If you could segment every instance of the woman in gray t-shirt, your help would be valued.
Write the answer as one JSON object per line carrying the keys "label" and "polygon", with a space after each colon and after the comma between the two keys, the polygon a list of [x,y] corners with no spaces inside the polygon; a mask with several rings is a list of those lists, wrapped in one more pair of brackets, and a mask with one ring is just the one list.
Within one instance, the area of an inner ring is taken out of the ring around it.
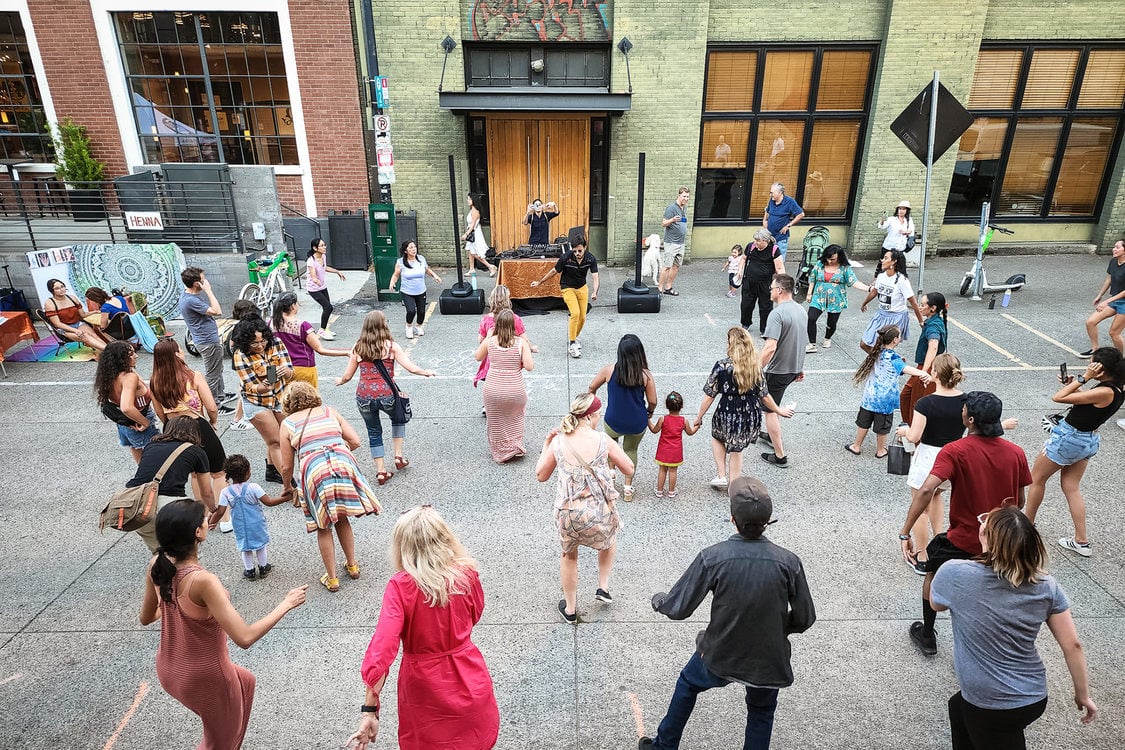
{"label": "woman in gray t-shirt", "polygon": [[1034,644],[1044,621],[1062,649],[1074,686],[1074,699],[1084,724],[1097,718],[1098,709],[1089,696],[1087,664],[1070,611],[1070,602],[1054,578],[1042,571],[1047,551],[1036,528],[1019,509],[1010,505],[982,515],[979,533],[983,554],[975,560],[955,560],[945,563],[935,576],[929,593],[934,610],[951,610],[954,644],[954,665],[961,688],[948,702],[953,748],[986,748],[997,750],[1024,748],[1024,729],[1043,714],[1047,701],[1046,671]]}

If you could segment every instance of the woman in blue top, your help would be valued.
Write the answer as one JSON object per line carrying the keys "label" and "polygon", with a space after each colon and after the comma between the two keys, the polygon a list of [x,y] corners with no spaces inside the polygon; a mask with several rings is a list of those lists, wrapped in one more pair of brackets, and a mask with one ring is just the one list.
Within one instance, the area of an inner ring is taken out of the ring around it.
{"label": "woman in blue top", "polygon": [[[649,369],[643,344],[635,334],[625,334],[618,343],[617,363],[604,366],[595,376],[587,390],[594,395],[603,383],[607,385],[607,403],[604,420],[605,433],[613,440],[621,442],[624,451],[635,467],[637,463],[637,448],[648,427],[649,417],[654,413],[657,403],[657,393],[654,379]],[[624,499],[631,502],[634,491],[633,480],[635,474],[624,477]]]}
{"label": "woman in blue top", "polygon": [[1090,698],[1087,664],[1065,593],[1054,578],[1043,571],[1047,558],[1045,546],[1032,521],[1017,508],[1009,505],[981,515],[979,531],[982,554],[972,560],[950,560],[934,575],[929,598],[934,609],[951,611],[954,642],[954,668],[961,689],[948,700],[953,750],[1025,748],[1024,729],[1044,713],[1047,703],[1047,673],[1036,648],[1036,638],[1044,621],[1061,648],[1074,688],[1074,701],[1084,725],[1096,720],[1098,708]]}
{"label": "woman in blue top", "polygon": [[[919,306],[924,318],[915,353],[914,360],[918,368],[927,373],[932,373],[933,362],[937,356],[946,352],[948,332],[947,323],[947,305],[945,296],[938,292],[929,292],[921,297]],[[932,378],[928,383],[924,383],[917,377],[911,376],[900,393],[899,404],[902,422],[909,425],[912,421],[915,404],[922,398],[933,393],[937,384]]]}
{"label": "woman in blue top", "polygon": [[809,305],[807,330],[809,343],[806,348],[806,353],[817,353],[817,322],[822,312],[827,312],[827,322],[823,344],[824,348],[830,348],[840,315],[848,305],[847,288],[854,286],[865,292],[869,291],[869,287],[859,281],[851,267],[843,247],[837,244],[830,244],[824,250],[820,258],[811,271],[809,278],[810,288],[808,294]]}
{"label": "woman in blue top", "polygon": [[[426,311],[426,275],[431,276],[438,284],[442,283],[441,279],[428,265],[424,257],[419,254],[416,242],[411,240],[401,243],[401,258],[396,263],[396,269],[387,287],[393,289],[396,283],[402,280],[400,289],[406,309],[406,339],[413,339],[414,335],[424,336],[424,322]],[[418,324],[414,327],[415,316]]]}

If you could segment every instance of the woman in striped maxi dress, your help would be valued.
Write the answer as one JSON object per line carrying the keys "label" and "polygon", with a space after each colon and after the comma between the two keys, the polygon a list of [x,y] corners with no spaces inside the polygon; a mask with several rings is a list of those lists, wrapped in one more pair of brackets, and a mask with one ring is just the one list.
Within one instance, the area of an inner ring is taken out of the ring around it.
{"label": "woman in striped maxi dress", "polygon": [[350,579],[360,578],[360,568],[355,556],[354,534],[348,518],[381,513],[381,506],[350,451],[360,445],[359,435],[335,409],[323,405],[317,391],[310,384],[298,381],[290,385],[282,395],[282,405],[288,415],[281,425],[281,440],[283,459],[282,473],[287,483],[292,482],[305,517],[307,532],[315,532],[326,572],[319,581],[331,593],[340,590],[332,533],[333,527],[346,560],[346,571]]}
{"label": "woman in striped maxi dress", "polygon": [[534,364],[530,347],[525,338],[516,335],[514,313],[509,308],[496,315],[494,330],[480,344],[474,355],[478,362],[488,358],[490,365],[483,392],[483,399],[487,417],[487,433],[490,450],[494,461],[501,463],[526,454],[523,442],[526,408],[528,399],[522,372],[533,370]]}

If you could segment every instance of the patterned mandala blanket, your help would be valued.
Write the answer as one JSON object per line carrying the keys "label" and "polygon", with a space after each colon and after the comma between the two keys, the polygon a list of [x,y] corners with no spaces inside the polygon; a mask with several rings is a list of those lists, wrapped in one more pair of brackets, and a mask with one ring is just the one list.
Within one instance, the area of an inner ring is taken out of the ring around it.
{"label": "patterned mandala blanket", "polygon": [[77,288],[84,289],[95,286],[108,290],[119,289],[143,292],[147,297],[150,316],[169,316],[176,311],[182,287],[180,272],[185,266],[183,252],[176,243],[147,244],[117,243],[113,244],[73,244],[75,259],[72,268],[72,278]]}

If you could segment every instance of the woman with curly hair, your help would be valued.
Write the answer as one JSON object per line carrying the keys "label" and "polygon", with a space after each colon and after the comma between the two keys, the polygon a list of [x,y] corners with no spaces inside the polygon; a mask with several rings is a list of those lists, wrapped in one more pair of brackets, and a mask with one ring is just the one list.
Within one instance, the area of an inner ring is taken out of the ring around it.
{"label": "woman with curly hair", "polygon": [[[226,485],[223,467],[227,456],[215,430],[218,417],[218,409],[203,374],[190,368],[186,363],[183,352],[174,338],[164,338],[154,347],[153,368],[150,384],[156,413],[165,424],[174,417],[186,416],[196,420],[200,437],[200,444],[207,456],[214,494],[218,496]],[[222,531],[232,531],[229,521],[224,521]]]}
{"label": "woman with curly hair", "polygon": [[[371,453],[376,467],[378,485],[384,485],[394,474],[386,470],[384,458],[385,454],[380,411],[394,415],[394,396],[391,384],[394,380],[394,367],[396,362],[411,373],[425,377],[432,377],[435,372],[419,368],[393,338],[383,311],[373,309],[364,318],[359,338],[352,351],[343,376],[335,379],[337,387],[346,383],[359,371],[360,379],[356,392],[357,406],[366,425]],[[411,463],[404,457],[405,423],[395,423],[392,416],[391,424],[395,469],[402,470]],[[409,396],[399,388],[402,397]]]}
{"label": "woman with curly hair", "polygon": [[293,477],[297,496],[305,516],[307,533],[316,532],[319,548],[326,571],[319,581],[331,593],[339,590],[335,553],[332,537],[333,527],[344,555],[347,574],[352,580],[360,578],[360,568],[355,556],[354,534],[348,518],[380,513],[381,507],[366,479],[359,468],[351,451],[360,445],[359,436],[349,423],[333,408],[324,406],[318,392],[308,382],[296,381],[286,388],[281,397],[282,406],[288,415],[281,423],[280,431],[283,477]]}
{"label": "woman with curly hair", "polygon": [[159,432],[148,386],[135,370],[138,355],[129,343],[119,341],[108,344],[98,362],[93,391],[97,402],[103,414],[117,425],[119,443],[130,450],[135,462],[139,462],[144,448]]}
{"label": "woman with curly hair", "polygon": [[267,447],[266,481],[288,486],[288,480],[282,477],[276,467],[281,466],[281,450],[279,427],[284,417],[280,401],[281,392],[294,375],[292,363],[288,353],[266,322],[259,317],[246,316],[239,321],[232,332],[233,366],[242,383],[241,399],[244,415],[259,433]]}
{"label": "woman with curly hair", "polygon": [[779,407],[768,394],[759,356],[749,332],[739,326],[728,329],[727,357],[716,362],[703,388],[704,396],[694,423],[696,430],[702,425],[703,419],[715,399],[719,397],[719,404],[712,419],[712,448],[718,475],[709,483],[713,488],[723,490],[727,488],[729,480],[741,475],[744,448],[757,441],[762,425],[763,407],[783,417],[792,417],[793,410]]}

